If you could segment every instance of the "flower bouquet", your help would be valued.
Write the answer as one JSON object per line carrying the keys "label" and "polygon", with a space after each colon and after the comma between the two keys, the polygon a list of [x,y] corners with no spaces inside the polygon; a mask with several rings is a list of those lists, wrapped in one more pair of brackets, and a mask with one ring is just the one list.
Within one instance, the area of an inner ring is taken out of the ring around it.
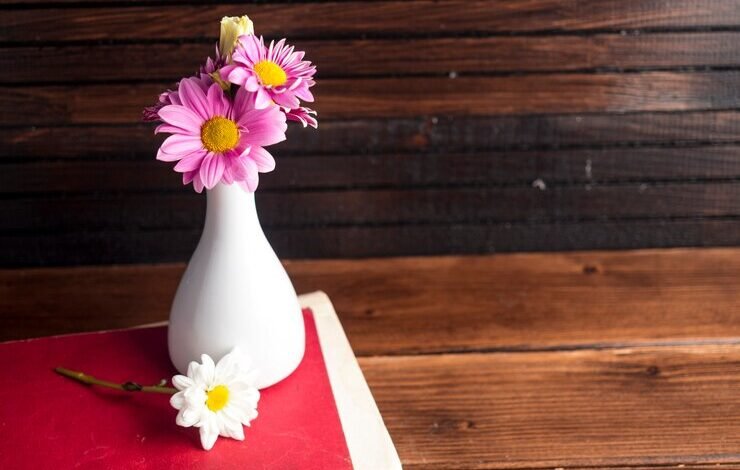
{"label": "flower bouquet", "polygon": [[304,53],[286,44],[285,39],[266,45],[264,39],[253,34],[253,24],[246,15],[240,18],[222,18],[221,35],[215,58],[208,58],[197,75],[181,79],[176,90],[167,90],[160,95],[158,104],[144,109],[144,121],[161,121],[155,132],[172,134],[162,143],[157,155],[158,160],[176,163],[173,170],[183,174],[183,184],[192,184],[197,192],[213,188],[220,183],[230,184],[237,183],[246,191],[256,191],[260,174],[275,169],[274,157],[264,148],[285,140],[286,120],[299,122],[304,126],[317,127],[316,112],[301,105],[300,101],[314,102],[310,89],[315,83],[313,79],[316,69],[310,62],[303,60]]}
{"label": "flower bouquet", "polygon": [[155,132],[170,134],[161,144],[156,159],[174,163],[174,170],[182,175],[183,185],[191,184],[197,193],[207,190],[207,212],[202,236],[183,276],[173,302],[168,329],[169,358],[182,375],[173,377],[174,388],[166,387],[166,382],[146,387],[133,382],[116,384],[58,367],[61,374],[86,383],[124,390],[173,394],[170,403],[178,410],[177,425],[199,427],[202,446],[210,450],[219,435],[243,440],[243,427],[257,416],[258,389],[272,385],[290,375],[303,358],[305,343],[303,317],[293,285],[262,231],[253,199],[261,174],[275,169],[275,159],[265,148],[286,139],[287,120],[317,128],[316,112],[300,104],[314,100],[311,90],[316,68],[283,39],[268,45],[262,37],[254,36],[253,25],[248,16],[223,18],[215,56],[207,59],[197,74],[180,79],[175,88],[160,94],[158,103],[144,110],[144,121],[159,122]]}

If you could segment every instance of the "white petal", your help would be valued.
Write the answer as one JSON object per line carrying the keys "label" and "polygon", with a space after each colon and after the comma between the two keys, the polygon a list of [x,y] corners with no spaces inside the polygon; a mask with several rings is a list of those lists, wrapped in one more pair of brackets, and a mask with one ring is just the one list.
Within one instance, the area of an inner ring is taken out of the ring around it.
{"label": "white petal", "polygon": [[248,419],[249,413],[246,412],[246,410],[232,405],[225,408],[221,413],[223,416],[225,425],[230,427],[229,428],[233,431],[235,427],[239,427],[243,436],[243,426],[244,424],[248,425],[249,420]]}
{"label": "white petal", "polygon": [[220,383],[230,382],[234,375],[238,372],[239,364],[239,359],[232,351],[221,358],[215,368],[215,380]]}
{"label": "white petal", "polygon": [[205,390],[196,387],[192,387],[187,389],[183,393],[183,395],[188,405],[188,406],[195,407],[199,408],[204,406],[207,396]]}
{"label": "white petal", "polygon": [[187,375],[189,377],[194,380],[200,368],[200,364],[195,361],[191,361],[188,366]]}
{"label": "white petal", "polygon": [[204,354],[201,357],[201,367],[197,370],[195,379],[197,383],[198,382],[203,383],[210,387],[215,384],[213,383],[215,370],[215,365],[212,359],[208,355]]}
{"label": "white petal", "polygon": [[177,375],[172,378],[172,382],[175,387],[179,390],[183,390],[194,385],[194,384],[191,378],[186,376],[181,375]]}
{"label": "white petal", "polygon": [[229,382],[229,387],[240,392],[240,393],[244,393],[248,391],[253,390],[258,392],[257,388],[250,382],[245,379],[244,375],[235,377],[232,381]]}
{"label": "white petal", "polygon": [[240,421],[224,413],[222,413],[220,425],[220,434],[225,437],[227,437],[238,440],[244,440],[244,434],[243,427]]}
{"label": "white petal", "polygon": [[219,435],[217,426],[214,421],[208,420],[200,429],[200,436],[202,447],[206,450],[210,450],[213,446]]}
{"label": "white petal", "polygon": [[196,410],[190,407],[187,407],[180,410],[176,418],[176,424],[183,427],[190,427],[195,425],[199,422],[201,414]]}
{"label": "white petal", "polygon": [[246,425],[257,416],[256,407],[251,404],[243,402],[234,401],[229,408],[228,413],[238,419],[242,424]]}
{"label": "white petal", "polygon": [[246,391],[239,395],[241,396],[256,408],[256,406],[260,398],[260,392],[255,388],[250,388],[250,389]]}
{"label": "white petal", "polygon": [[170,402],[171,406],[176,409],[179,410],[185,406],[186,402],[184,395],[185,394],[181,391],[176,393],[171,397]]}

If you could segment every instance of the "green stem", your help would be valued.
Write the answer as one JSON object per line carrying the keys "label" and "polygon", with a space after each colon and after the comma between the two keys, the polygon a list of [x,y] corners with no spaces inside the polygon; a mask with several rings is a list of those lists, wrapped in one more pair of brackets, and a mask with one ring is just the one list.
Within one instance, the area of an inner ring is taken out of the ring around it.
{"label": "green stem", "polygon": [[61,367],[57,367],[53,370],[61,375],[88,385],[97,385],[122,391],[135,392],[142,392],[166,394],[173,394],[177,392],[177,389],[164,386],[165,380],[156,385],[147,386],[143,386],[135,382],[126,382],[121,384],[99,379],[81,372],[71,370]]}

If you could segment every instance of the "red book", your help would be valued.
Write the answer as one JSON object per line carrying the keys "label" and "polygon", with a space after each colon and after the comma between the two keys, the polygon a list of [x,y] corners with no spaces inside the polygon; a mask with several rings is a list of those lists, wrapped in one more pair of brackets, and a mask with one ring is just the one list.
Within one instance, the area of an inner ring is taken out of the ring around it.
{"label": "red book", "polygon": [[345,469],[356,468],[400,468],[400,463],[341,327],[331,305],[325,295],[318,293],[302,297],[307,338],[305,356],[297,370],[285,380],[262,391],[258,407],[259,415],[245,430],[244,442],[220,437],[211,451],[201,450],[197,429],[180,427],[175,424],[176,411],[169,404],[169,395],[120,391],[85,385],[53,373],[52,368],[61,366],[115,382],[134,380],[143,384],[154,384],[177,373],[168,358],[165,326],[54,337],[0,344],[0,358],[6,369],[0,379],[0,468],[14,469],[61,468],[193,468]]}

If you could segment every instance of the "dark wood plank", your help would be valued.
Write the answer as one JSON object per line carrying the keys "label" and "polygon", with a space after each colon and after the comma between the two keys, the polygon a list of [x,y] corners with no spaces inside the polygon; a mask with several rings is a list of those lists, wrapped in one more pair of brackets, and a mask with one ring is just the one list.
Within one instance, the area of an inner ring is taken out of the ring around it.
{"label": "dark wood plank", "polygon": [[[408,117],[422,115],[482,115],[558,113],[709,110],[740,107],[740,96],[736,92],[740,79],[740,71],[687,73],[657,72],[626,74],[552,74],[529,76],[439,78],[418,78],[410,85],[405,78],[323,80],[316,88],[317,109],[323,119],[354,119],[364,117]],[[0,88],[0,125],[96,124],[101,123],[133,123],[140,119],[142,108],[152,102],[165,86],[152,84],[118,85],[8,87]]]}
{"label": "dark wood plank", "polygon": [[736,92],[740,79],[740,72],[715,72],[687,73],[654,72],[641,74],[551,75],[500,77],[464,77],[453,79],[418,79],[410,87],[406,79],[353,80],[350,94],[342,89],[340,81],[324,81],[317,95],[318,108],[328,118],[399,116],[434,114],[472,115],[587,112],[670,111],[700,109],[732,108],[740,105],[740,96]]}
{"label": "dark wood plank", "polygon": [[[280,157],[279,146],[274,150],[279,163],[275,172],[261,176],[262,191],[334,188],[363,188],[432,186],[487,185],[530,185],[539,178],[545,185],[588,183],[679,181],[690,179],[740,179],[740,145],[713,146],[667,148],[656,147],[554,150],[527,151],[517,150],[454,154],[401,154]],[[0,179],[0,194],[69,193],[91,192],[179,190],[182,186],[180,176],[172,172],[170,165],[149,158],[144,161],[68,161],[4,164]]]}
{"label": "dark wood plank", "polygon": [[[365,225],[487,223],[541,223],[561,221],[704,217],[734,217],[739,215],[740,183],[732,182],[698,183],[591,185],[541,187],[538,182],[529,187],[400,188],[396,189],[265,192],[258,196],[258,206],[263,224],[267,227],[282,228]],[[2,228],[5,233],[64,232],[119,230],[134,227],[141,230],[190,229],[201,227],[205,210],[205,197],[185,188],[175,193],[157,194],[116,194],[52,196],[0,200],[0,213],[5,214]]]}
{"label": "dark wood plank", "polygon": [[649,463],[651,467],[703,463],[726,464],[734,469],[740,462],[734,439],[739,433],[740,399],[735,391],[740,384],[740,345],[621,349],[612,351],[549,352],[526,354],[473,354],[391,358],[387,357],[361,358],[360,363],[404,464],[404,468],[435,469],[468,468],[472,469],[559,468],[581,466],[595,468],[626,468]]}
{"label": "dark wood plank", "polygon": [[429,0],[409,1],[342,2],[242,5],[221,5],[141,6],[129,7],[13,9],[4,12],[0,19],[0,41],[46,41],[136,39],[215,38],[218,34],[217,22],[221,17],[248,13],[255,22],[257,32],[268,36],[305,37],[417,34],[453,34],[548,31],[614,30],[642,28],[683,28],[715,26],[734,26],[740,24],[740,14],[736,0],[713,0],[711,8],[695,0],[673,0],[669,5],[659,0],[578,0],[569,2],[552,0],[516,0],[508,2],[505,8],[492,8],[490,2],[483,0],[470,1],[454,0],[440,2]]}
{"label": "dark wood plank", "polygon": [[[432,353],[450,351],[560,349],[710,340],[740,336],[736,295],[740,281],[740,250],[731,248],[497,255],[493,256],[304,261],[285,263],[299,293],[325,289],[334,303],[357,355]],[[65,332],[129,326],[166,319],[183,264],[49,269],[0,270],[0,334],[4,339]]]}
{"label": "dark wood plank", "polygon": [[[736,217],[720,218],[651,219],[541,223],[480,223],[404,224],[400,225],[279,228],[266,228],[268,237],[280,256],[294,258],[351,258],[446,254],[476,254],[498,252],[572,250],[593,249],[631,249],[649,247],[740,246],[740,222]],[[188,261],[200,236],[200,229],[139,230],[132,224],[124,230],[6,234],[0,234],[3,250],[0,254],[0,267],[57,266]]]}
{"label": "dark wood plank", "polygon": [[[273,148],[278,157],[288,155],[315,155],[390,154],[427,152],[448,153],[480,152],[508,148],[595,146],[624,144],[637,145],[657,145],[699,142],[737,142],[740,135],[740,111],[710,111],[702,112],[566,115],[482,116],[443,116],[426,118],[326,121],[321,123],[319,132],[294,126],[289,127],[288,140]],[[33,159],[109,159],[152,160],[162,139],[153,136],[153,126],[131,124],[112,126],[95,125],[91,126],[26,127],[0,128],[0,160],[26,161]]]}
{"label": "dark wood plank", "polygon": [[[298,41],[295,46],[307,52],[307,57],[319,66],[319,77],[330,77],[386,75],[577,70],[728,66],[740,65],[740,32],[720,32],[715,33],[679,33],[631,35],[611,34],[588,36],[453,38],[385,40]],[[14,72],[0,77],[0,83],[92,82],[110,80],[174,80],[193,73],[207,56],[213,55],[213,44],[128,44],[124,45],[26,47],[0,48],[0,67]],[[44,64],[44,74],[39,73],[38,64]]]}

